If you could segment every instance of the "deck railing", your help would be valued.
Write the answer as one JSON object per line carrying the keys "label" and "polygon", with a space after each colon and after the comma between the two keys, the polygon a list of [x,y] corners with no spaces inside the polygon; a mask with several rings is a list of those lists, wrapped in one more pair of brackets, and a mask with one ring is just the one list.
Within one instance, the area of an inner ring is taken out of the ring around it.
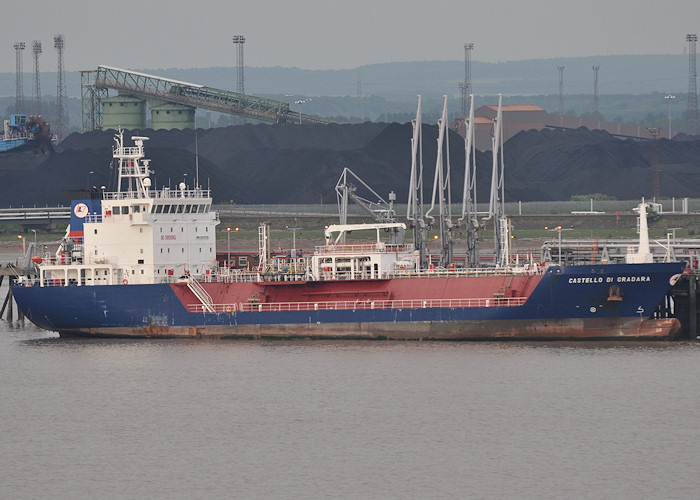
{"label": "deck railing", "polygon": [[[327,301],[315,302],[290,302],[268,303],[228,303],[211,305],[215,313],[256,312],[283,312],[298,311],[343,310],[348,311],[382,309],[418,309],[445,308],[449,309],[460,308],[495,307],[512,307],[524,305],[528,297],[492,297],[490,298],[436,299],[384,300]],[[190,312],[208,312],[202,304],[189,304],[187,307]]]}

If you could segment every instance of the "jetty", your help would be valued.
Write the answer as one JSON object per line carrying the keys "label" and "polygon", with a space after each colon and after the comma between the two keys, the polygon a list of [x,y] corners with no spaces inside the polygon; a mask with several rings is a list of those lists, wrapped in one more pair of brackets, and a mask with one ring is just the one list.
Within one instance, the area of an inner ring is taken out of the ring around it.
{"label": "jetty", "polygon": [[[12,295],[12,287],[16,279],[20,276],[35,276],[37,273],[35,267],[22,267],[10,264],[5,265],[7,266],[0,267],[0,288],[3,284],[7,276],[8,284],[8,291],[5,297],[1,308],[0,309],[0,318],[3,317],[9,321],[14,321],[14,301]],[[17,308],[18,319],[23,320],[23,313]]]}

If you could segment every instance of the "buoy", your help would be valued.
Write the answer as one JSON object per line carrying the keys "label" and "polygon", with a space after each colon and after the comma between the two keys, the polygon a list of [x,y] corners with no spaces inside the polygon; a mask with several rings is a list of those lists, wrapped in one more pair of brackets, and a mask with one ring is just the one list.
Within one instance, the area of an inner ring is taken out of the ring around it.
{"label": "buoy", "polygon": [[123,280],[123,284],[125,285],[128,284],[128,281],[125,277]]}
{"label": "buoy", "polygon": [[230,306],[226,306],[225,309],[226,312],[229,313],[232,311],[232,307]]}

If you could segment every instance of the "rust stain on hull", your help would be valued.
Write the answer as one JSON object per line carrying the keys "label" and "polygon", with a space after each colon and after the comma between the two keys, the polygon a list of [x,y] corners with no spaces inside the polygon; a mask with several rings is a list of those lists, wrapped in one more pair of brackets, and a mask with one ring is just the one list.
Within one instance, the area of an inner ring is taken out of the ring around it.
{"label": "rust stain on hull", "polygon": [[119,327],[99,329],[81,329],[58,332],[62,334],[108,337],[159,338],[249,339],[274,338],[281,339],[304,338],[322,339],[413,340],[591,340],[614,339],[672,339],[680,330],[680,322],[674,318],[664,319],[648,319],[602,320],[598,321],[570,319],[561,320],[531,321],[520,320],[471,322],[365,323],[299,324],[225,326],[220,325],[198,326],[163,326],[153,325],[136,328]]}

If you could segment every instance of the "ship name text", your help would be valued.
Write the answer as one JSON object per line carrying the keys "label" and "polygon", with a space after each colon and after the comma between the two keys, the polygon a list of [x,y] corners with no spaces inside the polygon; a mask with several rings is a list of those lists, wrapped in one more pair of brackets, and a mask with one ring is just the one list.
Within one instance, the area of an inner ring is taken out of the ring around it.
{"label": "ship name text", "polygon": [[619,276],[615,277],[609,276],[607,277],[572,277],[568,279],[568,284],[591,284],[607,282],[608,283],[621,283],[644,282],[651,282],[650,276]]}

